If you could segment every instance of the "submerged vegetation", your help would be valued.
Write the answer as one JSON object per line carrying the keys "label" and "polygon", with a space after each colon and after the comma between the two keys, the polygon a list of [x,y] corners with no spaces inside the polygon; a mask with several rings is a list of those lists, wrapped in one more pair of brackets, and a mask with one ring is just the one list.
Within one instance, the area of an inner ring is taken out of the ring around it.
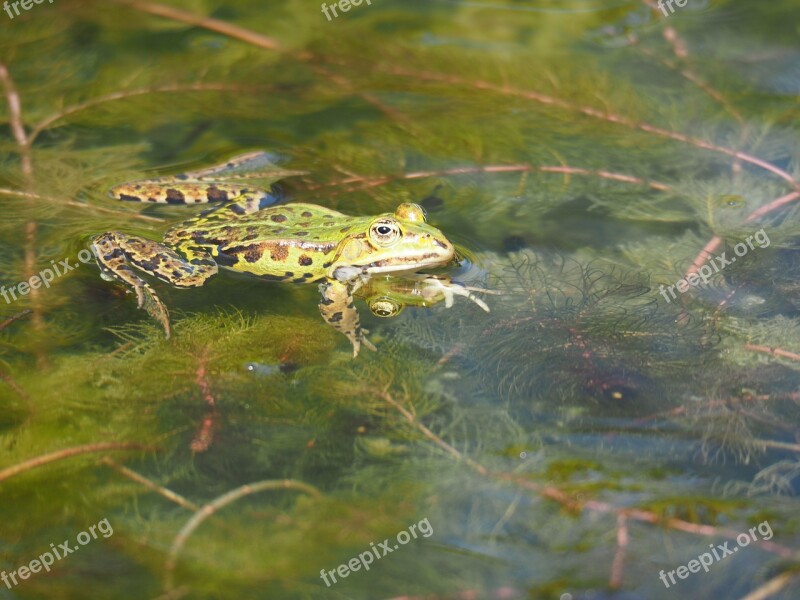
{"label": "submerged vegetation", "polygon": [[[0,305],[0,572],[16,571],[50,548],[106,518],[115,531],[9,588],[0,585],[0,598],[540,598],[544,599],[793,598],[800,583],[800,532],[796,496],[800,488],[800,333],[797,290],[800,181],[798,31],[789,18],[793,1],[695,3],[666,18],[650,3],[589,0],[511,2],[375,1],[328,21],[314,3],[198,0],[59,0],[0,23],[0,275],[7,290],[67,258],[73,265],[93,235],[114,229],[154,239],[197,208],[115,203],[106,190],[121,182],[200,168],[254,148],[282,154],[286,168],[306,173],[280,183],[286,197],[362,216],[393,211],[400,202],[419,202],[466,259],[446,274],[467,285],[500,293],[482,296],[492,313],[459,296],[453,306],[410,307],[395,319],[379,319],[360,309],[378,349],[353,361],[345,340],[318,318],[316,286],[281,286],[227,273],[192,291],[155,284],[171,310],[174,333],[169,341],[121,287],[103,281],[91,263]],[[319,575],[424,519],[434,532],[327,587]],[[766,521],[774,534],[667,588],[658,576]],[[738,259],[668,302],[661,293],[723,253]],[[763,227],[771,243],[740,255],[733,248]]]}

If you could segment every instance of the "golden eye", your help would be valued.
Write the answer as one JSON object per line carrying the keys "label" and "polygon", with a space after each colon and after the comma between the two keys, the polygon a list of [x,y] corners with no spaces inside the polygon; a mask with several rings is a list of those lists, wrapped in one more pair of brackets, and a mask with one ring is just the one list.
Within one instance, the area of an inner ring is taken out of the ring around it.
{"label": "golden eye", "polygon": [[398,303],[390,299],[384,297],[374,301],[369,306],[370,310],[375,316],[383,318],[388,318],[396,316],[401,312],[403,307]]}
{"label": "golden eye", "polygon": [[395,216],[400,219],[417,223],[424,223],[426,222],[424,209],[419,205],[411,203],[404,203],[399,205],[395,212]]}
{"label": "golden eye", "polygon": [[371,237],[374,242],[381,246],[389,246],[395,243],[400,237],[400,231],[399,226],[393,221],[384,220],[376,222],[371,228],[370,233]]}

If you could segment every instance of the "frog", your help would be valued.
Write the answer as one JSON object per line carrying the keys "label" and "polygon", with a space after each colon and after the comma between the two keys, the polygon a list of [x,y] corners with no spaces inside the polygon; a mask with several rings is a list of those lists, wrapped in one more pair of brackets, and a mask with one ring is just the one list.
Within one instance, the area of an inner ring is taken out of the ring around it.
{"label": "frog", "polygon": [[[260,151],[239,156],[222,164],[177,175],[139,180],[114,186],[109,193],[116,200],[161,204],[219,204],[169,229],[160,242],[114,230],[92,237],[91,247],[103,279],[122,283],[135,293],[138,307],[147,311],[163,328],[167,339],[172,335],[168,310],[155,291],[135,270],[181,289],[200,287],[222,268],[244,273],[272,282],[317,285],[320,293],[319,310],[324,320],[350,341],[355,359],[363,346],[373,350],[354,303],[354,294],[373,277],[413,275],[422,270],[445,267],[456,262],[456,249],[441,230],[427,223],[425,211],[417,204],[402,201],[394,211],[371,216],[353,216],[319,205],[300,202],[278,203],[284,199],[274,181],[303,172],[281,170],[270,164],[269,154]],[[252,164],[268,164],[269,188],[250,185],[249,180],[264,173],[238,173]]]}

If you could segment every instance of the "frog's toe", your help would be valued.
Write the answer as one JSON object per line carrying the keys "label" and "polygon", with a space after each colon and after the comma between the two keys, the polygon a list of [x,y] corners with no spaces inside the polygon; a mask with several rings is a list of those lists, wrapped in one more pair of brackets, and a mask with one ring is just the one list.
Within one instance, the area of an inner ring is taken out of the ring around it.
{"label": "frog's toe", "polygon": [[357,358],[362,345],[372,351],[377,353],[377,349],[373,343],[366,337],[369,331],[365,329],[358,329],[358,330],[348,335],[353,346],[353,358]]}
{"label": "frog's toe", "polygon": [[362,341],[363,345],[373,352],[377,352],[377,348],[376,347],[368,338],[364,337],[363,336]]}
{"label": "frog's toe", "polygon": [[364,336],[359,337],[361,338],[355,338],[351,340],[353,347],[353,359],[357,358],[360,352],[360,349],[362,345],[372,351],[377,352],[375,345]]}
{"label": "frog's toe", "polygon": [[145,283],[141,288],[137,287],[136,291],[139,302],[139,308],[144,308],[149,315],[161,324],[165,332],[166,339],[169,339],[171,334],[169,315],[167,308],[149,285]]}

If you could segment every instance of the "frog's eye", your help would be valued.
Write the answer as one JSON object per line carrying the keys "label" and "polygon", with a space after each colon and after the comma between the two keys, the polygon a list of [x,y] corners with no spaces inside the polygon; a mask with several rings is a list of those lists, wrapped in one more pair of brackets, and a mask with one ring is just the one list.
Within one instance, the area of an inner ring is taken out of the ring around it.
{"label": "frog's eye", "polygon": [[382,220],[373,224],[370,230],[370,235],[372,240],[381,246],[389,246],[395,243],[400,237],[400,228],[394,221]]}
{"label": "frog's eye", "polygon": [[424,223],[426,222],[424,209],[419,205],[411,203],[404,203],[399,205],[395,212],[395,216],[400,219],[418,223]]}
{"label": "frog's eye", "polygon": [[388,318],[396,316],[402,311],[403,306],[395,301],[385,297],[383,297],[370,303],[369,307],[371,311],[375,316],[383,318]]}

